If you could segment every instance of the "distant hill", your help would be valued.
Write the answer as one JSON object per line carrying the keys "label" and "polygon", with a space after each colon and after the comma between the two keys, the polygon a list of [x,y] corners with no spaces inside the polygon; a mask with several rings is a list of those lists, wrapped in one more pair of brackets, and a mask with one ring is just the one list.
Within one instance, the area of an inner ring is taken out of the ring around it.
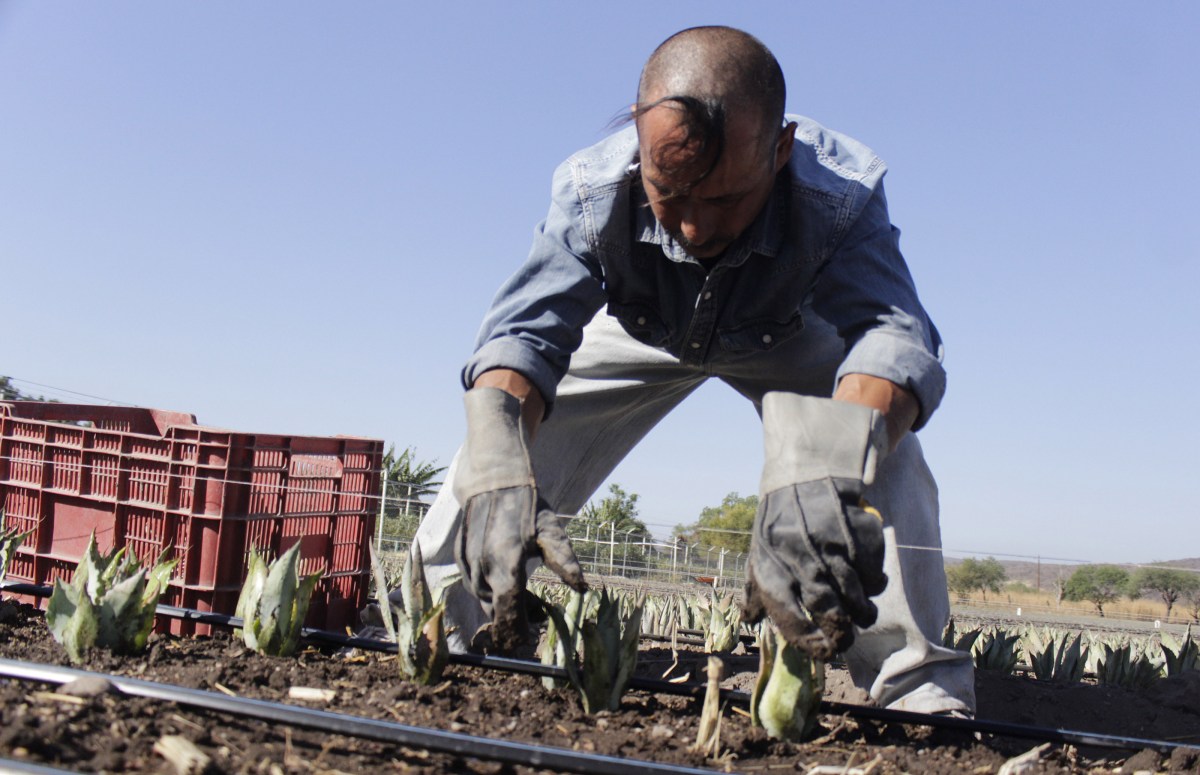
{"label": "distant hill", "polygon": [[[1031,587],[1046,590],[1053,590],[1055,581],[1060,577],[1064,580],[1070,576],[1079,565],[1058,563],[1022,561],[998,559],[1007,572],[1008,582],[1021,582]],[[1155,565],[1164,565],[1200,571],[1200,557],[1156,562]],[[947,558],[946,565],[954,565],[961,562],[961,558]]]}

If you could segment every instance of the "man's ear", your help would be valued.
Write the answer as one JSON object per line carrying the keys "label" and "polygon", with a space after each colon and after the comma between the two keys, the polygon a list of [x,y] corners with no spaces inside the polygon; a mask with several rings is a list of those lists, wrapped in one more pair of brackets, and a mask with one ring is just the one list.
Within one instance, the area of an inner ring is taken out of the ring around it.
{"label": "man's ear", "polygon": [[796,130],[798,125],[794,122],[790,122],[782,129],[776,144],[774,170],[776,174],[789,162],[792,151]]}

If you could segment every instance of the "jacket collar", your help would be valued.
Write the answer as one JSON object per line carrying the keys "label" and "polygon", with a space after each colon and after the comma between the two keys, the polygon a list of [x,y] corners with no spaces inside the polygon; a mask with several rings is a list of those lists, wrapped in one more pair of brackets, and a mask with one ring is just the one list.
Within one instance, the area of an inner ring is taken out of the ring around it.
{"label": "jacket collar", "polygon": [[[786,167],[777,176],[770,196],[757,217],[736,241],[729,246],[714,268],[719,267],[731,268],[741,265],[754,253],[774,258],[779,252],[786,234],[790,174]],[[654,217],[640,179],[640,165],[635,162],[630,168],[633,191],[633,236],[639,242],[659,245],[667,258],[678,263],[701,264],[681,247]]]}

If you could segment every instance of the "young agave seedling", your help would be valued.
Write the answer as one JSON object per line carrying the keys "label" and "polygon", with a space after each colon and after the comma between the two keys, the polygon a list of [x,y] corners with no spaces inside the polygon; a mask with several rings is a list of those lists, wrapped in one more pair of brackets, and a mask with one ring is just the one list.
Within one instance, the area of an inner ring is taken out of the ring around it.
{"label": "young agave seedling", "polygon": [[723,596],[715,589],[708,607],[710,612],[706,629],[705,650],[709,653],[732,651],[738,644],[741,624],[740,609],[732,595]]}
{"label": "young agave seedling", "polygon": [[[619,599],[603,588],[597,597],[594,617],[588,613],[589,605],[586,600],[580,600],[581,622],[576,626],[568,623],[566,609],[552,604],[545,606],[558,642],[565,650],[565,668],[570,682],[580,694],[584,711],[589,714],[604,710],[618,710],[622,696],[633,674],[637,659],[637,651],[643,602],[638,598],[627,616],[621,617]],[[583,597],[575,592],[574,599]]]}
{"label": "young agave seedling", "polygon": [[[0,582],[4,579],[11,559],[21,544],[32,532],[18,533],[12,528],[0,531]],[[0,509],[0,524],[3,524],[4,511]]]}
{"label": "young agave seedling", "polygon": [[788,643],[769,622],[763,622],[759,631],[760,669],[751,699],[751,722],[762,727],[774,738],[798,743],[809,734],[817,721],[819,708],[824,692],[824,663]]}
{"label": "young agave seedling", "polygon": [[151,570],[147,572],[123,547],[106,555],[99,554],[93,534],[69,584],[56,579],[46,612],[46,621],[52,635],[67,651],[72,662],[79,663],[90,648],[99,647],[121,654],[134,654],[144,650],[153,626],[156,606],[176,564],[176,560],[166,561],[166,549]]}
{"label": "young agave seedling", "polygon": [[268,565],[263,555],[252,547],[249,555],[247,575],[234,613],[244,621],[241,636],[246,646],[263,655],[287,657],[295,653],[314,589],[322,575],[322,571],[302,577],[299,572],[299,541]]}
{"label": "young agave seedling", "polygon": [[404,565],[400,582],[401,606],[389,597],[380,561],[372,549],[371,554],[378,600],[384,612],[383,621],[390,638],[397,642],[400,671],[404,677],[422,685],[432,685],[439,681],[449,660],[449,648],[444,620],[445,606],[440,593],[451,582],[458,579],[457,574],[439,588],[438,601],[434,602],[435,596],[429,589],[419,544],[414,542]]}

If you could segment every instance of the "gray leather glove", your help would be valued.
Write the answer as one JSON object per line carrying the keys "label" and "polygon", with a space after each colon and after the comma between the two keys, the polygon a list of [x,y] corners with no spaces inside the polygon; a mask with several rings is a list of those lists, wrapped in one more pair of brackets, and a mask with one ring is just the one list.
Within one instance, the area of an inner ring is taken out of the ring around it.
{"label": "gray leather glove", "polygon": [[760,501],[752,532],[744,611],[751,623],[768,615],[788,642],[817,658],[828,659],[852,645],[855,625],[868,628],[877,618],[877,609],[869,598],[882,592],[888,582],[883,570],[884,546],[881,517],[861,497],[887,450],[887,433],[881,412],[846,402],[775,392],[763,396],[765,459]]}
{"label": "gray leather glove", "polygon": [[508,653],[529,635],[526,600],[526,560],[538,556],[570,586],[579,592],[586,589],[582,570],[556,514],[539,498],[528,451],[527,440],[520,418],[520,401],[501,389],[483,387],[470,390],[465,395],[468,426],[467,440],[458,459],[453,490],[464,514],[455,546],[455,556],[467,588],[479,599],[492,622],[471,637],[476,646]]}

